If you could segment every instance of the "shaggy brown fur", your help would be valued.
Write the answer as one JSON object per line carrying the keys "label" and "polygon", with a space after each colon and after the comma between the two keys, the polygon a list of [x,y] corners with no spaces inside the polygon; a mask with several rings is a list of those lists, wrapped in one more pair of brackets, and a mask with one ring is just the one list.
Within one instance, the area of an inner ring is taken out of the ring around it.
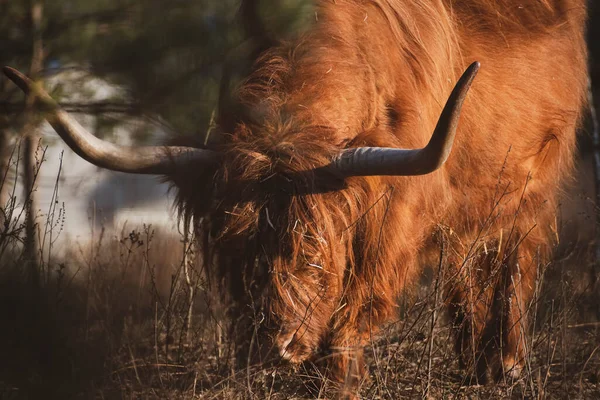
{"label": "shaggy brown fur", "polygon": [[[352,388],[363,373],[362,349],[378,328],[393,316],[397,299],[423,270],[430,249],[439,248],[434,232],[442,232],[446,240],[451,282],[447,284],[448,305],[457,327],[457,348],[465,365],[475,368],[477,378],[484,379],[487,369],[497,376],[517,373],[524,361],[527,308],[532,296],[538,266],[549,256],[559,188],[571,171],[575,139],[586,87],[585,0],[323,0],[317,2],[315,26],[292,43],[284,43],[263,52],[237,96],[245,111],[235,120],[220,120],[222,127],[233,127],[214,148],[226,155],[217,173],[192,173],[175,179],[183,212],[194,220],[206,251],[205,262],[215,269],[233,297],[246,330],[248,315],[265,330],[272,339],[284,358],[297,363],[313,357],[319,349],[330,349],[331,376]],[[417,148],[426,145],[449,93],[460,74],[474,60],[481,61],[482,68],[466,100],[452,153],[444,167],[428,175],[411,177],[355,177],[344,180],[332,174],[315,172],[343,148],[362,146]]]}

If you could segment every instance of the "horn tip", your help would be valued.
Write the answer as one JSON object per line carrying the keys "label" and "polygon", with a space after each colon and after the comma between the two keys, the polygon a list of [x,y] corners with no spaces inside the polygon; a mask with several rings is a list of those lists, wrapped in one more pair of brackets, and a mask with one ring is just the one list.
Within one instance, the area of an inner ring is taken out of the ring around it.
{"label": "horn tip", "polygon": [[467,69],[467,71],[470,73],[468,74],[473,74],[477,73],[481,66],[481,63],[478,61],[473,61],[475,62],[471,63]]}
{"label": "horn tip", "polygon": [[15,69],[9,66],[4,66],[2,69],[3,73],[8,77],[11,78],[11,77],[19,74],[19,72]]}
{"label": "horn tip", "polygon": [[27,77],[17,70],[13,68],[5,65],[2,69],[3,73],[12,81],[23,90],[27,92],[30,81]]}
{"label": "horn tip", "polygon": [[474,61],[474,62],[470,64],[470,65],[467,69],[468,74],[471,75],[476,75],[479,70],[481,66],[481,63],[478,61]]}
{"label": "horn tip", "polygon": [[3,68],[2,66],[2,70],[5,75],[10,78],[14,74],[16,70],[13,68],[8,66],[4,66]]}
{"label": "horn tip", "polygon": [[474,61],[476,62],[471,63],[465,71],[461,77],[456,87],[459,87],[468,90],[479,71],[481,65],[479,61]]}

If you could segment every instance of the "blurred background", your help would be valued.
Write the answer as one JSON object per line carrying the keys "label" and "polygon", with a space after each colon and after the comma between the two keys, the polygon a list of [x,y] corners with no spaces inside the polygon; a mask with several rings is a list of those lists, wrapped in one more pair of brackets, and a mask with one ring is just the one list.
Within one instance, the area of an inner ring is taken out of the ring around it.
{"label": "blurred background", "polygon": [[[238,392],[222,383],[229,373],[223,333],[214,316],[213,292],[193,258],[194,249],[178,224],[168,185],[154,178],[101,170],[84,161],[67,148],[16,87],[2,76],[0,82],[0,334],[0,398],[97,398],[195,396],[197,388],[219,388],[210,396],[243,398],[273,382],[254,376],[248,392]],[[0,65],[14,66],[45,85],[57,100],[95,135],[120,144],[144,145],[162,143],[177,134],[202,139],[212,127],[223,66],[234,66],[234,74],[243,74],[248,62],[239,48],[246,38],[237,14],[240,0],[135,0],[0,0]],[[578,372],[592,368],[595,375],[584,375],[591,388],[600,376],[600,362],[597,357],[599,304],[597,283],[596,240],[597,213],[595,152],[600,152],[600,138],[595,139],[592,109],[579,138],[580,150],[576,185],[564,203],[564,238],[560,251],[569,266],[552,272],[559,282],[568,282],[548,304],[561,304],[561,319],[549,313],[549,318],[570,327],[564,310],[578,310],[578,322],[596,330],[583,332],[577,339],[591,345],[575,363]],[[282,0],[260,4],[260,18],[270,36],[284,38],[301,31],[314,16],[310,0]],[[600,3],[592,0],[588,35],[592,99],[600,106]],[[566,354],[569,350],[561,324],[554,332]],[[568,384],[560,381],[558,387],[570,393]],[[205,376],[198,376],[198,364],[204,365]],[[571,367],[562,357],[563,371]],[[198,328],[196,321],[212,321]],[[548,334],[544,340],[550,342],[556,337]],[[552,370],[552,359],[544,372]]]}

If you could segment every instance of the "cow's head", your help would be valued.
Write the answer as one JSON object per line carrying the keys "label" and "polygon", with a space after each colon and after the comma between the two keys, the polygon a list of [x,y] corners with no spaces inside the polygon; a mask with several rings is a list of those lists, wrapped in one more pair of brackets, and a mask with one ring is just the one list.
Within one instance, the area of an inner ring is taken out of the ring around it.
{"label": "cow's head", "polygon": [[[230,282],[231,293],[238,303],[251,305],[256,318],[263,320],[282,356],[293,361],[302,361],[314,350],[335,313],[344,313],[343,291],[353,278],[354,270],[346,268],[357,263],[353,247],[360,218],[367,208],[364,195],[369,189],[363,180],[346,178],[357,176],[389,175],[400,176],[427,174],[437,169],[446,161],[452,146],[462,104],[479,67],[475,62],[465,72],[450,95],[428,145],[421,149],[405,149],[366,147],[344,148],[328,140],[328,129],[293,120],[293,115],[286,119],[250,118],[236,123],[231,132],[221,133],[222,140],[206,148],[177,146],[135,147],[119,146],[100,140],[85,130],[71,117],[40,87],[14,69],[5,67],[4,73],[27,94],[34,95],[45,111],[47,120],[67,144],[79,155],[95,165],[112,170],[132,173],[165,175],[179,188],[180,205],[184,215],[194,217],[196,230],[206,240],[205,262],[210,263]],[[209,179],[196,180],[201,174]]]}

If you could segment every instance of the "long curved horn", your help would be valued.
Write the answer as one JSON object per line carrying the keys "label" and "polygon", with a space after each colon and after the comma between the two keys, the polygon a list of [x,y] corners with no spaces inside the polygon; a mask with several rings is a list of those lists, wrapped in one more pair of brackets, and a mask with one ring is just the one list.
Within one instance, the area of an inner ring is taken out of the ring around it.
{"label": "long curved horn", "polygon": [[480,62],[474,62],[466,70],[457,83],[448,99],[439,119],[433,134],[427,146],[421,149],[410,150],[393,148],[365,147],[346,149],[333,159],[332,166],[345,176],[368,176],[383,175],[402,176],[421,175],[429,173],[441,167],[449,156],[453,143],[463,102],[480,66]]}
{"label": "long curved horn", "polygon": [[85,129],[53,100],[47,92],[18,71],[9,67],[4,67],[3,71],[8,78],[27,94],[34,94],[47,113],[46,118],[59,135],[74,152],[89,162],[102,168],[129,173],[167,175],[174,173],[180,168],[190,164],[213,165],[218,161],[217,153],[207,150],[189,147],[175,146],[151,146],[137,147],[121,146],[99,139]]}

